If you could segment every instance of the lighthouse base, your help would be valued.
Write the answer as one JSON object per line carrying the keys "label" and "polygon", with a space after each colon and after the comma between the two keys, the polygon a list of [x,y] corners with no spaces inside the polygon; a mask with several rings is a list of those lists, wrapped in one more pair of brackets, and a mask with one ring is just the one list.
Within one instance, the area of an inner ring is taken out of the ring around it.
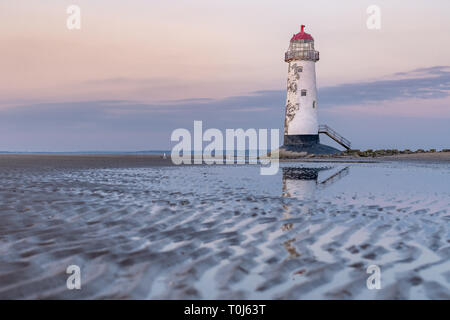
{"label": "lighthouse base", "polygon": [[335,148],[326,145],[320,144],[319,134],[315,135],[284,135],[284,145],[280,149],[280,156],[283,157],[284,155],[288,156],[292,156],[300,153],[304,155],[308,154],[323,155],[329,155],[341,153],[341,151]]}
{"label": "lighthouse base", "polygon": [[307,145],[320,144],[319,135],[319,134],[315,135],[284,135],[284,145]]}

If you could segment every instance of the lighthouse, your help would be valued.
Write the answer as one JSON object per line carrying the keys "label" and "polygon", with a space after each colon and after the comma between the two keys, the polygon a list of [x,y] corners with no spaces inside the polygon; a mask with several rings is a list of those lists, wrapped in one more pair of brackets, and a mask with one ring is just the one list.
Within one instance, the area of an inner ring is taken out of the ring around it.
{"label": "lighthouse", "polygon": [[281,150],[295,152],[304,152],[312,154],[332,154],[339,153],[340,150],[326,145],[320,144],[319,133],[324,133],[346,148],[350,149],[350,143],[327,126],[323,125],[320,126],[318,120],[318,101],[317,96],[315,64],[319,59],[319,52],[315,50],[313,37],[304,31],[305,27],[303,24],[299,33],[293,35],[290,41],[289,47],[285,55],[285,61],[288,65],[287,90],[284,129],[284,144]]}

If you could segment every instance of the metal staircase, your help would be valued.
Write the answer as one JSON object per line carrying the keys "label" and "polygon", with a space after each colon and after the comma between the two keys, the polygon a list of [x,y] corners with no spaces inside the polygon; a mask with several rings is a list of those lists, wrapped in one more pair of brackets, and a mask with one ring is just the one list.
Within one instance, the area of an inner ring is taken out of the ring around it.
{"label": "metal staircase", "polygon": [[346,139],[340,135],[335,131],[328,126],[326,125],[319,125],[319,134],[322,133],[327,135],[332,139],[341,145],[348,150],[351,149],[351,145],[350,141]]}

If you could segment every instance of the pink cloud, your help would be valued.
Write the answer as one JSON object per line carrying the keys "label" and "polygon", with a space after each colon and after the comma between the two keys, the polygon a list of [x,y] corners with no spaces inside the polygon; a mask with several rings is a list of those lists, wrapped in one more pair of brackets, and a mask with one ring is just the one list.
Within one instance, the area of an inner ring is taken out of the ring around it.
{"label": "pink cloud", "polygon": [[342,114],[355,115],[355,114],[392,117],[401,117],[424,118],[430,119],[431,118],[450,118],[450,97],[444,97],[446,98],[432,99],[417,99],[419,98],[385,101],[379,102],[345,106],[339,106],[327,109],[321,110],[322,113],[337,114]]}

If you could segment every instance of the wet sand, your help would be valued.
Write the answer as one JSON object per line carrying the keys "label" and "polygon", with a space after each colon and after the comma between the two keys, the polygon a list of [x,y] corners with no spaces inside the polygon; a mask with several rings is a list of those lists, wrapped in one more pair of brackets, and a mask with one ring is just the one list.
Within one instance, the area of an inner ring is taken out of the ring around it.
{"label": "wet sand", "polygon": [[[450,168],[447,162],[408,164],[398,161],[382,163],[285,163],[277,176],[260,176],[258,166],[172,166],[170,161],[154,155],[111,156],[107,155],[0,155],[0,298],[7,299],[350,299],[450,299]],[[372,264],[380,265],[382,272],[382,290],[368,290],[366,268]],[[81,267],[82,290],[68,290],[66,268],[73,264]]]}
{"label": "wet sand", "polygon": [[[160,166],[171,166],[173,165],[169,154],[165,159],[160,155],[136,154],[69,154],[0,154],[0,169],[11,169],[24,168],[29,169],[33,168],[40,169],[61,169],[116,168],[138,168]],[[327,158],[321,157],[317,157],[293,159],[282,159],[281,162],[314,162],[318,160],[325,162],[350,162],[369,163],[383,161],[410,161],[441,162],[446,163],[450,162],[450,152],[438,152],[434,153],[426,153],[404,154],[389,156],[373,157],[361,157],[343,156]]]}
{"label": "wet sand", "polygon": [[173,163],[168,156],[165,160],[162,155],[130,154],[73,154],[69,155],[65,154],[0,154],[0,169],[16,169],[20,168],[29,169],[60,169],[105,168],[134,168],[154,166],[169,166]]}

